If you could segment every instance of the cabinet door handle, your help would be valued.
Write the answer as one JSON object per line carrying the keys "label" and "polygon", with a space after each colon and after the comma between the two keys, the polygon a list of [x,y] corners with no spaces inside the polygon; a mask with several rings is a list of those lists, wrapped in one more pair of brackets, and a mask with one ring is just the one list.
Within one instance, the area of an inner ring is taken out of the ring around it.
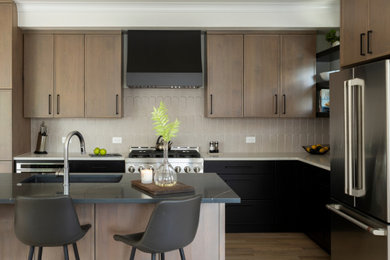
{"label": "cabinet door handle", "polygon": [[60,113],[60,95],[57,95],[57,115],[61,114]]}
{"label": "cabinet door handle", "polygon": [[361,56],[365,56],[365,53],[363,51],[363,38],[365,35],[365,33],[361,33],[360,36],[360,54]]}
{"label": "cabinet door handle", "polygon": [[286,96],[287,95],[283,94],[283,114],[286,114]]}
{"label": "cabinet door handle", "polygon": [[52,96],[53,95],[49,94],[48,99],[48,112],[50,116],[52,113],[51,108],[51,104]]}
{"label": "cabinet door handle", "polygon": [[278,112],[278,96],[276,93],[274,96],[274,103],[275,105],[274,110],[274,114],[277,114]]}
{"label": "cabinet door handle", "polygon": [[119,96],[117,93],[116,98],[116,115],[120,114],[119,113]]}
{"label": "cabinet door handle", "polygon": [[212,116],[213,112],[213,96],[214,95],[210,94],[210,113]]}
{"label": "cabinet door handle", "polygon": [[368,54],[372,54],[371,46],[370,41],[371,41],[371,37],[369,36],[371,36],[373,31],[371,30],[370,29],[367,33],[367,52]]}

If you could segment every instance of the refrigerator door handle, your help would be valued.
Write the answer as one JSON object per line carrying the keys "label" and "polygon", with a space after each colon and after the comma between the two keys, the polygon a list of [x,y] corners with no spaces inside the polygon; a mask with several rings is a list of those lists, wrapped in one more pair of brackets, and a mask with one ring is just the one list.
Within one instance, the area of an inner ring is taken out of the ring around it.
{"label": "refrigerator door handle", "polygon": [[329,210],[352,223],[375,236],[387,236],[387,230],[383,228],[377,228],[370,226],[355,218],[345,213],[341,210],[342,206],[338,204],[329,204],[325,206],[329,209]]}
{"label": "refrigerator door handle", "polygon": [[[345,193],[351,196],[361,197],[366,195],[365,172],[365,156],[364,143],[365,143],[364,136],[364,92],[365,84],[364,80],[357,78],[344,81],[344,114],[345,148]],[[357,131],[357,162],[356,173],[354,170],[353,131]],[[357,111],[353,111],[352,99],[357,97]],[[354,126],[355,121],[357,121],[357,125]],[[357,114],[357,118],[353,117]]]}

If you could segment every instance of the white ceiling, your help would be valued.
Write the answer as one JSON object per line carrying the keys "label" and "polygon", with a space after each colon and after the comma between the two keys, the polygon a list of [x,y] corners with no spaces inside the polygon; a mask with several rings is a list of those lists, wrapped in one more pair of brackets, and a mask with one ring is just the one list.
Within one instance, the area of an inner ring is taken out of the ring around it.
{"label": "white ceiling", "polygon": [[18,8],[19,20],[19,26],[23,28],[40,29],[61,29],[66,28],[111,29],[148,28],[186,28],[209,29],[253,29],[298,28],[319,29],[339,26],[339,0],[247,0],[243,1],[231,0],[196,0],[186,1],[172,0],[168,1],[160,0],[116,0],[112,1],[102,0],[74,0],[70,1],[62,0],[15,0]]}

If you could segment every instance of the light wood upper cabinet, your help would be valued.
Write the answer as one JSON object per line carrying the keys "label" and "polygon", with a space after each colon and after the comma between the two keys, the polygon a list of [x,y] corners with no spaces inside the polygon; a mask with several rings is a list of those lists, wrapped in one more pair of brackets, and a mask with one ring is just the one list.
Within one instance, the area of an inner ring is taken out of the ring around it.
{"label": "light wood upper cabinet", "polygon": [[254,33],[226,35],[217,32],[216,34],[207,34],[207,63],[208,73],[206,99],[206,117],[315,117],[315,83],[316,41],[314,32],[290,33]]}
{"label": "light wood upper cabinet", "polygon": [[340,38],[341,42],[340,61],[341,66],[345,66],[351,64],[357,63],[366,60],[366,48],[368,25],[368,0],[341,0],[341,13],[342,11],[341,20]]}
{"label": "light wood upper cabinet", "polygon": [[243,117],[243,35],[207,35],[207,72],[206,112],[206,116],[211,117]]}
{"label": "light wood upper cabinet", "polygon": [[0,89],[8,89],[12,88],[12,28],[12,3],[0,3]]}
{"label": "light wood upper cabinet", "polygon": [[0,160],[12,160],[12,90],[0,90],[0,133],[2,137],[0,139]]}
{"label": "light wood upper cabinet", "polygon": [[55,35],[54,39],[54,106],[55,110],[54,117],[84,117],[84,35]]}
{"label": "light wood upper cabinet", "polygon": [[70,117],[74,118],[89,117],[121,117],[122,113],[121,58],[121,32],[93,32],[87,33],[67,32],[62,33],[52,32],[26,32],[24,38],[24,116],[35,118],[61,118]]}
{"label": "light wood upper cabinet", "polygon": [[86,45],[85,52],[86,65],[85,70],[85,113],[86,117],[121,117],[122,113],[121,106],[122,93],[121,78],[121,39],[120,35],[86,35],[85,38]]}
{"label": "light wood upper cabinet", "polygon": [[44,118],[53,117],[53,86],[54,82],[53,77],[53,35],[49,34],[25,34],[24,37],[24,116],[29,117]]}
{"label": "light wood upper cabinet", "polygon": [[316,53],[316,42],[315,35],[282,35],[281,56],[281,96],[279,108],[281,117],[315,117],[315,97]]}
{"label": "light wood upper cabinet", "polygon": [[374,59],[390,55],[390,34],[387,32],[390,25],[390,18],[388,14],[390,11],[390,2],[386,0],[341,0],[341,27],[340,34],[341,40],[340,63],[342,67],[353,65],[359,63],[370,61]]}
{"label": "light wood upper cabinet", "polygon": [[390,54],[390,35],[389,31],[390,25],[390,1],[386,0],[369,0],[369,21],[368,30],[369,43],[370,45],[368,49],[369,53],[367,55],[369,59],[374,58],[385,56]]}
{"label": "light wood upper cabinet", "polygon": [[279,92],[280,58],[280,35],[245,35],[244,40],[244,117],[279,117],[278,100],[280,95]]}

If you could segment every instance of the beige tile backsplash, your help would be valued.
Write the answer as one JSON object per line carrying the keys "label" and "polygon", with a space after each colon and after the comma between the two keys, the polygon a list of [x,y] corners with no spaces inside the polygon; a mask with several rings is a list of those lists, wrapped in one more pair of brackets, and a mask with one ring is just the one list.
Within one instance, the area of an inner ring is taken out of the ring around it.
{"label": "beige tile backsplash", "polygon": [[[204,89],[124,89],[124,117],[120,119],[86,119],[82,118],[70,119],[45,119],[49,135],[47,148],[48,152],[63,152],[62,137],[72,130],[78,130],[83,134],[86,144],[87,152],[91,152],[95,147],[105,147],[109,153],[115,152],[127,153],[130,146],[153,146],[156,140],[150,116],[153,106],[157,106],[162,99],[168,108],[171,121],[178,117],[181,123],[180,130],[177,137],[173,139],[174,145],[200,146],[202,152],[207,152],[209,141],[214,140],[219,141],[220,152],[295,152],[303,151],[301,145],[317,143],[329,143],[329,119],[273,119],[259,118],[231,119],[227,118],[211,119],[204,117]],[[32,128],[32,143],[31,150],[34,151],[40,124],[42,120],[34,118],[31,122]],[[74,138],[69,150],[74,152],[79,151],[78,138]],[[245,144],[245,136],[256,136],[256,144]],[[122,137],[122,144],[112,144],[112,137]]]}

